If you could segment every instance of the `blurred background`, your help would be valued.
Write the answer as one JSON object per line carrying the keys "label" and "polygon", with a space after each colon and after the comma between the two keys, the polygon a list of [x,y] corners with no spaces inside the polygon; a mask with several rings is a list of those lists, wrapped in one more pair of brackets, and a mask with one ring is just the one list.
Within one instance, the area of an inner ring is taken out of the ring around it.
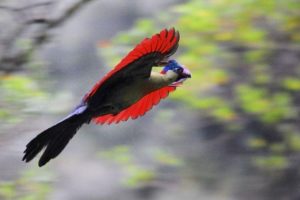
{"label": "blurred background", "polygon": [[[296,0],[165,0],[133,0],[129,1],[69,0],[0,0],[0,199],[7,200],[141,200],[194,200],[198,199],[213,200],[300,200],[300,194],[300,39],[300,2]],[[37,159],[27,164],[21,161],[25,146],[30,139],[62,118],[79,102],[85,93],[142,39],[169,27],[176,27],[181,33],[180,47],[174,57],[192,71],[192,78],[142,118],[111,126],[84,125],[60,156],[41,169],[37,167]]]}

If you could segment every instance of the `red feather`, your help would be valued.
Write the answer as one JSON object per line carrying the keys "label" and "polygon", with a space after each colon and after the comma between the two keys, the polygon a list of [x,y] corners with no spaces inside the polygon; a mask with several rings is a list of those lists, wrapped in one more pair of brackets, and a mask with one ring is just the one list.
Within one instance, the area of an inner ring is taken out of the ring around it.
{"label": "red feather", "polygon": [[94,122],[100,124],[105,124],[118,123],[121,121],[126,121],[130,118],[135,119],[141,116],[142,116],[148,111],[155,105],[159,103],[161,99],[163,99],[167,97],[169,93],[175,91],[176,87],[174,86],[167,86],[157,90],[156,90],[146,95],[134,104],[115,115],[110,114],[101,116],[93,119]]}
{"label": "red feather", "polygon": [[178,42],[179,37],[174,28],[169,29],[171,30],[164,29],[158,34],[153,35],[150,39],[146,38],[140,43],[121,60],[116,66],[97,83],[94,86],[89,93],[85,95],[84,100],[85,101],[95,93],[102,84],[117,72],[131,63],[143,56],[147,54],[157,52],[163,54],[168,53],[176,43],[177,40]]}

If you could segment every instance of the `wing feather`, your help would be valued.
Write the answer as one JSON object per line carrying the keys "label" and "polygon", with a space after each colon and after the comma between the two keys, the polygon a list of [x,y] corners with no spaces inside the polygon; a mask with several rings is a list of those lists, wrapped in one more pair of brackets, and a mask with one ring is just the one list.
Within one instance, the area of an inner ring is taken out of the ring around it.
{"label": "wing feather", "polygon": [[[105,82],[110,80],[114,76],[121,73],[118,73],[119,72],[126,69],[128,73],[123,73],[121,74],[129,76],[134,73],[129,73],[132,72],[137,71],[140,73],[138,75],[145,77],[150,76],[151,69],[153,65],[157,64],[157,62],[163,60],[164,58],[169,56],[175,52],[178,46],[179,37],[179,33],[173,28],[168,30],[164,29],[158,34],[153,35],[151,38],[146,38],[140,43],[121,60],[116,66],[97,83],[93,87],[88,94],[85,94],[84,101],[88,101],[101,87]],[[145,58],[147,63],[145,64],[142,59]],[[153,54],[149,61],[149,56],[148,55]],[[145,68],[144,71],[141,70],[141,68]],[[136,64],[138,60],[141,61]],[[144,75],[141,73],[142,71]]]}
{"label": "wing feather", "polygon": [[176,87],[177,86],[167,86],[157,90],[156,90],[146,95],[137,102],[129,107],[125,109],[116,115],[112,115],[110,114],[98,117],[93,119],[94,122],[98,124],[105,124],[118,123],[121,121],[126,121],[130,118],[135,119],[141,116],[142,116],[154,106],[158,104],[161,100],[167,97],[169,93],[175,91]]}

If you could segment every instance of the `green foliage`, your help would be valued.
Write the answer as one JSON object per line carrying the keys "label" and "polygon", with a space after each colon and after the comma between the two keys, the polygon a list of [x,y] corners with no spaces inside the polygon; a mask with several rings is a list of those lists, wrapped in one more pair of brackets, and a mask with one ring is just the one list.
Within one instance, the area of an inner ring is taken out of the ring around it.
{"label": "green foliage", "polygon": [[288,94],[284,93],[277,93],[272,95],[267,93],[266,89],[262,88],[256,88],[246,85],[241,85],[236,88],[237,97],[239,101],[242,108],[247,112],[253,114],[257,114],[257,117],[266,123],[274,123],[284,119],[288,119],[295,116],[295,114],[292,109],[291,104],[291,98]]}
{"label": "green foliage", "polygon": [[150,182],[154,180],[156,176],[155,172],[154,172],[151,170],[137,166],[133,165],[129,165],[126,170],[128,175],[126,179],[124,179],[123,184],[128,187],[137,187]]}
{"label": "green foliage", "polygon": [[249,147],[253,148],[254,149],[263,148],[267,146],[267,144],[265,140],[261,138],[251,138],[253,139],[249,139],[248,142]]}
{"label": "green foliage", "polygon": [[99,153],[99,156],[106,159],[113,161],[122,166],[124,171],[125,171],[126,175],[125,179],[123,180],[123,184],[128,187],[136,187],[151,181],[155,178],[155,173],[151,170],[143,167],[136,163],[134,159],[133,155],[129,147],[128,146],[120,145],[106,151],[102,152]]}
{"label": "green foliage", "polygon": [[273,170],[271,169],[277,170],[286,169],[284,168],[288,167],[288,160],[284,156],[278,155],[271,155],[273,156],[261,157],[256,157],[254,161],[255,165],[263,169],[268,169]]}
{"label": "green foliage", "polygon": [[46,199],[51,190],[51,185],[50,185],[52,178],[53,180],[53,175],[48,172],[44,171],[42,172],[35,169],[30,169],[32,170],[27,170],[23,172],[19,178],[13,181],[0,181],[0,198],[4,200],[41,200]]}
{"label": "green foliage", "polygon": [[295,78],[289,77],[288,77],[282,81],[284,82],[282,83],[285,88],[289,90],[295,91],[299,91],[300,89],[300,80]]}
{"label": "green foliage", "polygon": [[27,112],[36,110],[35,106],[45,100],[46,95],[38,86],[36,82],[33,78],[29,76],[24,74],[24,75],[15,74],[13,75],[9,75],[0,77],[0,97],[2,101],[0,103],[1,107],[0,108],[0,118],[2,123],[6,124],[7,122],[14,123],[18,122],[18,121],[22,120],[21,114],[23,113],[19,111]]}
{"label": "green foliage", "polygon": [[[141,186],[149,183],[153,181],[157,178],[157,171],[153,169],[155,167],[148,166],[146,167],[140,163],[136,162],[135,156],[132,150],[129,146],[121,145],[105,151],[98,154],[100,158],[103,158],[114,162],[121,166],[124,172],[125,172],[125,176],[122,183],[127,187],[133,188]],[[177,167],[182,165],[183,161],[171,153],[166,151],[162,149],[155,149],[154,151],[150,151],[149,158],[153,163],[154,166],[162,166]],[[147,156],[146,152],[144,155]]]}
{"label": "green foliage", "polygon": [[179,166],[183,165],[182,159],[181,161],[178,157],[177,157],[169,152],[167,152],[161,149],[157,149],[154,153],[154,160],[158,162],[162,165],[177,166]]}
{"label": "green foliage", "polygon": [[[113,66],[127,51],[146,35],[150,35],[158,31],[163,27],[175,27],[181,32],[181,38],[179,52],[175,56],[178,61],[188,67],[192,73],[192,79],[187,81],[183,86],[170,96],[173,100],[182,102],[197,112],[204,118],[214,119],[214,123],[222,124],[225,130],[230,130],[241,134],[245,132],[256,135],[263,134],[258,137],[246,137],[247,147],[254,151],[267,150],[267,156],[255,157],[254,162],[256,167],[274,169],[285,169],[291,161],[285,155],[290,151],[299,151],[299,133],[281,128],[287,124],[295,130],[299,130],[299,97],[300,83],[299,78],[300,72],[299,59],[291,60],[286,57],[298,55],[300,36],[299,32],[300,24],[299,12],[300,6],[298,0],[276,1],[268,0],[264,1],[258,0],[216,0],[212,1],[196,0],[191,0],[185,3],[173,7],[155,20],[142,19],[137,22],[133,29],[128,32],[122,33],[116,36],[111,45],[103,50],[104,56],[114,62],[108,64]],[[266,135],[273,135],[282,138],[280,142],[273,144]],[[245,127],[244,125],[251,122],[259,123],[259,127]],[[105,52],[114,52],[109,55]],[[283,155],[278,155],[279,151]]]}
{"label": "green foliage", "polygon": [[130,150],[128,146],[120,145],[121,146],[116,146],[116,147],[106,151],[98,153],[100,154],[98,155],[104,158],[112,160],[117,163],[119,164],[128,165],[132,163],[133,161],[132,155],[130,154]]}
{"label": "green foliage", "polygon": [[11,182],[3,182],[2,184],[1,182],[0,189],[0,195],[5,199],[14,199],[12,198],[16,195],[15,188],[14,184]]}
{"label": "green foliage", "polygon": [[36,83],[31,79],[29,77],[18,75],[14,75],[3,78],[1,81],[1,88],[3,91],[4,95],[4,99],[8,101],[13,101],[17,102],[21,100],[25,100],[32,97],[42,96],[43,94],[42,92],[38,90]]}
{"label": "green foliage", "polygon": [[300,137],[299,133],[289,133],[291,134],[287,134],[287,142],[289,146],[292,151],[300,151]]}

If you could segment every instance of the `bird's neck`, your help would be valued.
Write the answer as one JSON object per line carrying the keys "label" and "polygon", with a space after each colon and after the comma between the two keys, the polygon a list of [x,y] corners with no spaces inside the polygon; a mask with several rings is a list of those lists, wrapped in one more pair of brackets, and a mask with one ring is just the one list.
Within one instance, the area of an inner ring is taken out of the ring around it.
{"label": "bird's neck", "polygon": [[149,79],[150,84],[153,88],[158,89],[162,87],[167,86],[176,81],[178,77],[178,74],[177,74],[171,70],[168,70],[166,74],[162,74],[157,72],[151,72],[151,75]]}

